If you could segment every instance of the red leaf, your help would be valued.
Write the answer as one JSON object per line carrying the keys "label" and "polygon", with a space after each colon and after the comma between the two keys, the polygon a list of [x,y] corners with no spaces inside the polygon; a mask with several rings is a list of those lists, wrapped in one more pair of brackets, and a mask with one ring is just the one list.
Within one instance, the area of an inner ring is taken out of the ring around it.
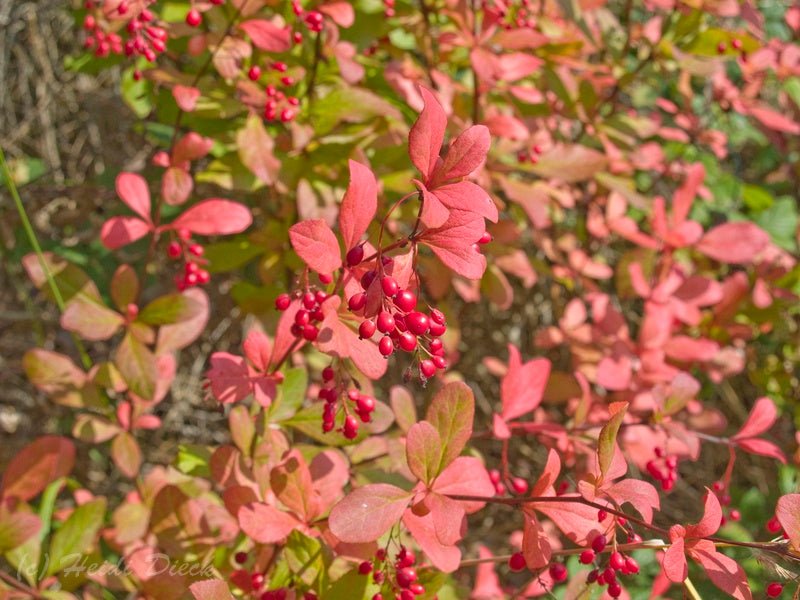
{"label": "red leaf", "polygon": [[783,114],[777,112],[764,106],[752,106],[748,108],[748,112],[764,125],[770,129],[795,135],[800,134],[800,124]]}
{"label": "red leaf", "polygon": [[422,224],[429,228],[434,228],[443,226],[447,221],[450,216],[450,212],[436,195],[415,179],[415,181],[423,195],[422,199],[423,203],[422,210],[420,217]]}
{"label": "red leaf", "polygon": [[339,216],[339,226],[344,242],[345,248],[349,250],[360,242],[362,236],[366,231],[374,216],[377,209],[377,183],[374,175],[368,167],[357,162],[349,160],[350,182],[341,204]]}
{"label": "red leaf", "polygon": [[437,171],[437,178],[448,180],[467,176],[478,168],[485,160],[491,143],[491,139],[488,128],[482,125],[474,125],[463,132],[452,142],[444,159],[444,163]]}
{"label": "red leaf", "polygon": [[653,518],[653,509],[659,510],[660,505],[660,501],[658,493],[654,486],[644,481],[633,479],[625,479],[611,485],[606,489],[606,493],[610,497],[620,506],[625,503],[631,504],[642,516],[646,522],[651,523]]}
{"label": "red leaf", "polygon": [[142,461],[142,456],[140,447],[136,440],[131,434],[126,431],[122,431],[114,438],[111,448],[111,455],[115,463],[124,476],[130,478],[134,478],[139,472]]}
{"label": "red leaf", "polygon": [[707,491],[704,502],[704,513],[702,519],[695,525],[686,525],[686,538],[703,538],[711,535],[718,530],[722,522],[722,513],[721,506],[717,497],[714,493]]}
{"label": "red leaf", "polygon": [[15,454],[5,470],[0,487],[0,496],[7,498],[13,497],[25,501],[29,500],[37,495],[42,491],[53,481],[68,474],[74,466],[75,460],[75,447],[69,439],[57,436],[43,436],[32,442]]}
{"label": "red leaf", "polygon": [[297,450],[291,450],[283,460],[270,471],[270,487],[280,502],[290,509],[303,520],[309,522],[317,516],[319,511],[319,498],[312,485],[311,473],[305,460]]}
{"label": "red leaf", "polygon": [[339,1],[340,2],[327,2],[318,6],[319,11],[329,16],[339,27],[348,28],[354,24],[355,15],[352,3]]}
{"label": "red leaf", "polygon": [[755,438],[749,438],[736,441],[737,446],[750,453],[777,459],[784,464],[786,464],[786,457],[782,450],[776,445],[766,440]]}
{"label": "red leaf", "polygon": [[751,263],[757,255],[769,245],[770,241],[769,235],[753,223],[747,222],[728,222],[712,229],[705,234],[696,246],[697,250],[717,261],[725,263],[746,264]]}
{"label": "red leaf", "polygon": [[178,106],[182,111],[191,112],[195,109],[197,100],[200,96],[200,91],[194,87],[179,85],[175,85],[172,92]]}
{"label": "red leaf", "polygon": [[783,529],[789,537],[792,545],[795,549],[800,549],[800,494],[788,494],[779,498],[776,507],[775,514]]}
{"label": "red leaf", "polygon": [[429,509],[435,534],[438,541],[443,545],[452,545],[458,542],[462,537],[462,527],[465,515],[465,511],[461,503],[436,493],[430,493],[425,498],[425,505]]}
{"label": "red leaf", "polygon": [[173,324],[164,325],[159,328],[156,349],[156,354],[160,355],[184,348],[194,341],[202,334],[209,319],[209,299],[207,294],[199,288],[191,288],[183,292],[184,295],[190,297],[199,307],[197,314],[190,319]]}
{"label": "red leaf", "polygon": [[498,211],[494,202],[482,187],[468,181],[462,181],[456,183],[443,185],[435,188],[431,192],[443,205],[452,210],[460,210],[477,214],[496,223],[498,219]]}
{"label": "red leaf", "polygon": [[540,405],[549,376],[551,367],[550,361],[546,359],[535,359],[522,364],[519,350],[513,345],[509,343],[509,365],[508,370],[501,383],[502,417],[507,421],[513,420],[524,414],[532,411]]}
{"label": "red leaf", "polygon": [[329,525],[333,534],[342,541],[349,543],[371,542],[379,538],[401,519],[411,497],[410,493],[390,484],[373,484],[359,488],[347,496],[332,509],[329,516]]}
{"label": "red leaf", "polygon": [[238,519],[241,530],[258,543],[267,544],[274,544],[283,540],[301,523],[291,515],[265,503],[253,502],[241,507],[238,512]]}
{"label": "red leaf", "polygon": [[237,132],[236,141],[241,162],[262,182],[271,186],[276,180],[281,163],[274,155],[274,140],[266,130],[261,118],[255,115],[250,115],[247,120],[245,126]]}
{"label": "red leaf", "polygon": [[439,474],[442,452],[442,441],[438,431],[429,423],[424,420],[412,426],[407,434],[406,443],[406,455],[408,466],[412,473],[427,486]]}
{"label": "red leaf", "polygon": [[215,398],[223,404],[241,401],[251,393],[252,389],[248,368],[243,358],[226,352],[215,352],[210,359],[211,367],[207,373],[211,391]]}
{"label": "red leaf", "polygon": [[75,295],[67,304],[60,320],[61,326],[66,330],[75,332],[85,339],[93,341],[105,340],[113,336],[124,323],[123,317],[118,313],[108,308],[99,301],[84,295]]}
{"label": "red leaf", "polygon": [[170,205],[177,205],[182,204],[187,200],[191,193],[193,188],[193,180],[190,174],[182,168],[174,167],[169,167],[163,176],[161,189],[165,202]]}
{"label": "red leaf", "polygon": [[260,49],[269,52],[279,53],[287,51],[291,48],[290,29],[278,25],[270,20],[258,19],[253,19],[239,24],[239,27],[250,37],[253,44]]}
{"label": "red leaf", "polygon": [[668,357],[678,361],[687,362],[703,362],[712,360],[719,351],[719,346],[716,342],[704,338],[696,339],[682,335],[678,335],[671,338],[664,346],[664,350]]}
{"label": "red leaf", "polygon": [[213,146],[213,139],[204,137],[194,132],[190,132],[179,140],[176,144],[171,157],[171,163],[175,166],[183,166],[182,162],[196,160],[206,156]]}
{"label": "red leaf", "polygon": [[[488,561],[478,564],[472,592],[470,597],[475,600],[500,600],[506,597],[505,593],[500,585],[500,581],[495,569],[493,562]],[[486,546],[479,546],[479,559],[491,559],[493,555]]]}
{"label": "red leaf", "polygon": [[757,400],[746,421],[738,433],[733,436],[733,439],[740,439],[758,436],[772,427],[777,418],[777,410],[772,400],[766,397],[762,397]]}
{"label": "red leaf", "polygon": [[484,222],[480,216],[470,213],[459,211],[451,211],[448,221],[439,228],[426,230],[419,239],[429,247],[445,265],[456,273],[468,279],[481,279],[486,268],[486,258],[477,250],[473,246],[481,237],[485,231]]}
{"label": "red leaf", "polygon": [[121,200],[133,211],[144,219],[145,221],[150,222],[151,200],[149,191],[146,180],[142,177],[136,174],[127,172],[122,172],[117,177],[115,183],[116,191]]}
{"label": "red leaf", "polygon": [[295,251],[312,270],[324,274],[329,274],[341,267],[342,263],[339,245],[336,236],[324,220],[320,219],[302,221],[292,226],[289,231],[290,241]]}
{"label": "red leaf", "polygon": [[272,355],[272,343],[268,336],[264,333],[256,329],[252,329],[248,334],[243,344],[243,350],[248,360],[258,371],[267,372],[269,368]]}
{"label": "red leaf", "polygon": [[709,541],[704,541],[701,547],[690,550],[691,557],[702,566],[710,580],[720,589],[737,600],[752,600],[752,594],[748,584],[746,573],[739,563],[722,553],[715,550],[713,543]]}
{"label": "red leaf", "polygon": [[224,235],[240,233],[248,228],[252,222],[252,216],[249,209],[242,204],[225,199],[211,198],[202,201],[191,207],[170,224],[169,228],[174,229],[185,228],[197,235]]}
{"label": "red leaf", "polygon": [[114,250],[137,241],[149,233],[152,229],[152,225],[136,217],[113,217],[105,222],[101,228],[100,237],[104,245],[110,250]]}
{"label": "red leaf", "polygon": [[549,539],[535,513],[529,513],[525,511],[523,512],[525,520],[523,527],[522,550],[527,566],[531,569],[541,569],[549,564],[552,556],[552,547]]}
{"label": "red leaf", "polygon": [[[496,491],[484,466],[478,458],[467,456],[459,456],[437,477],[431,489],[435,492],[442,495],[470,495],[482,497],[492,497]],[[481,502],[460,502],[466,513],[471,514],[481,509],[485,503]]]}
{"label": "red leaf", "polygon": [[701,185],[705,177],[705,169],[702,163],[695,163],[689,166],[686,179],[679,189],[675,193],[673,197],[672,216],[673,226],[677,226],[683,223],[687,218],[694,200]]}
{"label": "red leaf", "polygon": [[461,550],[455,546],[442,544],[437,537],[432,515],[429,513],[422,517],[417,516],[407,510],[403,516],[403,522],[415,540],[434,566],[445,573],[453,572],[458,568],[461,558]]}
{"label": "red leaf", "polygon": [[443,141],[447,123],[446,116],[441,106],[432,93],[424,87],[419,87],[424,103],[424,107],[409,134],[409,154],[412,162],[423,175],[426,181],[431,177],[439,159],[439,154]]}
{"label": "red leaf", "polygon": [[669,580],[675,583],[682,583],[688,575],[688,567],[684,551],[685,545],[683,537],[678,537],[672,541],[670,546],[665,552],[662,564],[662,569]]}

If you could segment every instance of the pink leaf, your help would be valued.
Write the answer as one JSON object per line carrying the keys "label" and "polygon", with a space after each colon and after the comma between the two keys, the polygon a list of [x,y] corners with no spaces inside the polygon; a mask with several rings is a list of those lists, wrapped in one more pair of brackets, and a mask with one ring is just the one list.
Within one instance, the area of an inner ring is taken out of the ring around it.
{"label": "pink leaf", "polygon": [[300,524],[298,520],[290,514],[280,511],[274,507],[260,502],[253,502],[241,507],[238,512],[238,519],[241,530],[258,543],[267,544],[274,544],[283,540]]}
{"label": "pink leaf", "polygon": [[715,550],[712,542],[706,541],[701,548],[695,548],[690,551],[690,555],[702,566],[710,580],[720,589],[737,600],[752,600],[752,594],[748,584],[746,573],[739,563],[722,553]]}
{"label": "pink leaf", "polygon": [[434,566],[445,573],[453,572],[458,568],[461,557],[461,551],[455,546],[442,544],[437,538],[432,515],[428,514],[423,517],[416,516],[410,511],[406,511],[403,517],[403,522],[415,540]]}
{"label": "pink leaf", "polygon": [[474,415],[474,395],[471,389],[463,382],[451,382],[440,389],[432,400],[426,415],[426,420],[438,431],[441,443],[441,462],[435,470],[437,475],[458,457],[472,435]]}
{"label": "pink leaf", "polygon": [[377,207],[377,183],[374,175],[368,167],[357,162],[349,160],[350,183],[342,201],[339,216],[339,226],[347,251],[358,244],[375,215]]}
{"label": "pink leaf", "polygon": [[669,548],[665,552],[662,564],[662,569],[669,580],[675,583],[682,583],[688,575],[688,567],[684,551],[685,544],[683,537],[677,537],[671,544]]}
{"label": "pink leaf", "polygon": [[239,157],[242,163],[263,183],[271,186],[276,181],[281,164],[274,154],[274,141],[272,137],[267,131],[261,118],[252,113],[248,118],[244,127],[237,132],[236,139]]}
{"label": "pink leaf", "polygon": [[115,183],[116,191],[121,200],[132,210],[146,221],[150,223],[151,200],[149,191],[146,180],[142,177],[134,173],[122,172],[117,177]]}
{"label": "pink leaf", "polygon": [[705,177],[705,169],[702,163],[695,163],[689,166],[686,179],[679,189],[675,193],[673,197],[672,216],[674,226],[682,224],[687,218],[694,200],[701,185]]}
{"label": "pink leaf", "polygon": [[183,203],[187,200],[191,193],[193,188],[193,181],[191,175],[186,171],[177,167],[169,167],[162,177],[162,195],[166,203],[170,205],[178,205]]}
{"label": "pink leaf", "polygon": [[686,538],[703,538],[711,535],[719,529],[722,521],[722,513],[721,506],[717,497],[714,493],[707,491],[704,502],[704,513],[701,521],[694,525],[686,525]]}
{"label": "pink leaf", "polygon": [[467,176],[478,168],[485,160],[491,143],[491,139],[488,128],[482,125],[474,125],[463,132],[452,142],[444,159],[444,163],[437,171],[437,176],[444,180],[448,180]]}
{"label": "pink leaf", "polygon": [[101,229],[100,236],[102,242],[109,250],[114,250],[132,243],[140,239],[149,233],[152,229],[152,225],[136,217],[113,217],[104,223]]}
{"label": "pink leaf", "polygon": [[424,107],[418,119],[410,130],[409,137],[409,154],[413,164],[423,175],[426,181],[430,178],[439,159],[439,153],[443,142],[447,121],[444,111],[434,95],[424,87],[419,87],[424,103]]}
{"label": "pink leaf", "polygon": [[162,355],[166,353],[181,349],[187,346],[199,337],[205,329],[209,319],[209,299],[207,294],[199,288],[190,288],[182,293],[194,301],[199,307],[197,314],[190,319],[173,324],[164,325],[159,328],[156,349],[156,354]]}
{"label": "pink leaf", "polygon": [[270,485],[273,492],[281,503],[290,509],[305,521],[312,521],[318,514],[319,498],[312,486],[311,474],[304,458],[297,450],[291,450],[281,462],[273,468],[270,474]]}
{"label": "pink leaf", "polygon": [[436,187],[432,192],[443,205],[452,210],[460,210],[477,214],[493,222],[498,222],[498,211],[494,202],[480,186],[468,181],[463,181]]}
{"label": "pink leaf", "polygon": [[486,258],[473,246],[481,237],[485,230],[482,218],[474,214],[460,211],[451,211],[448,221],[439,228],[426,230],[420,237],[420,241],[426,244],[446,266],[458,274],[468,279],[481,279],[486,268]]}
{"label": "pink leaf", "polygon": [[429,510],[432,520],[435,535],[438,541],[443,545],[452,545],[458,542],[462,537],[462,526],[464,522],[465,511],[461,503],[436,493],[431,493],[426,495],[424,503]]}
{"label": "pink leaf", "polygon": [[752,106],[748,108],[748,112],[769,129],[795,135],[800,134],[800,125],[789,117],[764,106]]}
{"label": "pink leaf", "polygon": [[272,353],[272,343],[268,336],[264,333],[256,329],[252,329],[248,334],[243,344],[243,350],[249,362],[258,370],[265,373],[269,369]]}
{"label": "pink leaf", "polygon": [[450,212],[444,205],[436,194],[424,187],[425,186],[415,180],[422,193],[422,197],[421,201],[423,202],[422,211],[420,217],[422,224],[429,228],[434,228],[443,226],[447,221],[450,216]]}
{"label": "pink leaf", "polygon": [[442,443],[439,433],[434,426],[424,420],[412,426],[407,434],[406,443],[406,455],[409,468],[416,477],[427,485],[439,474],[442,451]]}
{"label": "pink leaf", "polygon": [[253,44],[258,48],[267,52],[280,53],[291,49],[290,28],[282,27],[269,20],[261,19],[253,19],[239,24],[239,28],[243,30],[251,39]]}
{"label": "pink leaf", "polygon": [[737,446],[750,453],[777,459],[782,463],[786,465],[786,457],[782,450],[775,444],[766,440],[755,438],[749,438],[736,441]]}
{"label": "pink leaf", "polygon": [[775,514],[783,529],[789,537],[792,545],[795,549],[800,549],[800,494],[788,494],[779,498],[776,507]]}
{"label": "pink leaf", "polygon": [[[459,456],[437,477],[431,489],[435,492],[442,495],[470,495],[482,497],[493,497],[495,490],[484,464],[477,458],[468,456]],[[485,503],[481,502],[460,502],[467,514],[471,514],[481,509]]]}
{"label": "pink leaf", "polygon": [[539,569],[548,565],[552,556],[552,547],[549,539],[535,513],[530,514],[526,511],[523,512],[525,520],[523,527],[522,551],[525,558],[526,564],[530,569]]}
{"label": "pink leaf", "polygon": [[651,523],[653,518],[653,510],[660,508],[660,502],[658,493],[654,486],[644,481],[633,479],[625,479],[611,485],[606,491],[607,495],[609,496],[620,506],[626,502],[632,505],[642,516],[646,522]]}
{"label": "pink leaf", "polygon": [[349,543],[371,542],[379,538],[400,520],[412,496],[407,492],[390,484],[373,484],[359,488],[347,496],[330,510],[329,525],[333,534],[342,541]]}
{"label": "pink leaf", "polygon": [[318,10],[327,15],[338,25],[344,28],[348,28],[353,25],[355,17],[355,13],[351,2],[335,1],[329,2],[319,5]]}
{"label": "pink leaf", "polygon": [[171,159],[171,163],[176,166],[181,166],[186,161],[192,161],[206,156],[213,146],[213,139],[202,136],[194,132],[190,132],[178,141],[172,153]]}
{"label": "pink leaf", "polygon": [[211,367],[207,373],[211,391],[215,398],[223,404],[241,401],[251,393],[252,388],[249,376],[249,371],[245,362],[244,358],[225,352],[215,352],[210,359]]}
{"label": "pink leaf", "polygon": [[200,96],[200,91],[194,87],[179,85],[175,85],[172,92],[178,106],[182,111],[191,112],[195,109],[197,100]]}
{"label": "pink leaf", "polygon": [[341,267],[342,263],[339,245],[336,236],[324,220],[320,219],[302,221],[292,226],[289,231],[290,241],[295,251],[311,269],[319,273],[329,274]]}
{"label": "pink leaf", "polygon": [[772,400],[766,397],[762,397],[757,400],[746,421],[738,433],[733,436],[733,439],[739,439],[757,436],[765,432],[772,427],[777,418],[777,411],[775,405]]}
{"label": "pink leaf", "polygon": [[207,580],[199,581],[190,585],[189,589],[196,600],[233,600],[233,596],[230,591],[229,584],[224,580]]}
{"label": "pink leaf", "polygon": [[551,365],[547,359],[535,359],[523,364],[519,351],[514,345],[509,344],[509,368],[501,383],[502,415],[504,420],[509,421],[517,418],[526,413],[533,411],[541,402],[546,385],[549,377]]}
{"label": "pink leaf", "polygon": [[704,235],[696,246],[697,250],[719,262],[739,264],[747,264],[752,262],[758,254],[769,245],[770,241],[769,235],[753,223],[747,222],[728,222],[712,229]]}
{"label": "pink leaf", "polygon": [[630,359],[626,356],[604,357],[597,366],[596,379],[597,384],[609,390],[615,391],[628,389],[632,375]]}
{"label": "pink leaf", "polygon": [[108,308],[99,301],[82,294],[74,296],[67,304],[59,322],[63,328],[77,333],[85,339],[93,341],[105,340],[113,336],[124,323],[123,317],[118,313]]}
{"label": "pink leaf", "polygon": [[171,229],[178,229],[185,228],[197,235],[226,235],[239,233],[247,229],[252,222],[252,216],[249,209],[242,204],[224,199],[213,198],[204,200],[188,209],[169,225]]}
{"label": "pink leaf", "polygon": [[[474,600],[499,600],[506,597],[504,591],[500,585],[500,581],[492,561],[478,564],[472,592],[470,598]],[[482,545],[478,549],[480,559],[489,559],[494,557],[487,547]]]}

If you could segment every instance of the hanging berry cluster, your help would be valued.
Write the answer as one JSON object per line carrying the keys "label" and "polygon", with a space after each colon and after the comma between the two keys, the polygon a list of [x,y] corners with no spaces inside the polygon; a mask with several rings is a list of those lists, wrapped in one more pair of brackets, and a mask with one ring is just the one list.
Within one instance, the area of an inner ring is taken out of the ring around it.
{"label": "hanging berry cluster", "polygon": [[[357,437],[359,429],[359,420],[364,423],[369,423],[372,419],[372,414],[377,406],[375,398],[363,393],[359,390],[354,388],[345,390],[346,382],[338,378],[333,367],[329,366],[322,370],[323,387],[318,391],[318,398],[325,401],[323,412],[322,432],[328,433],[335,428],[336,418],[340,411],[345,415],[341,431],[345,438],[352,440]],[[352,414],[353,410],[358,415],[358,419]]]}
{"label": "hanging berry cluster", "polygon": [[[360,574],[366,576],[371,574],[374,582],[379,585],[389,584],[395,595],[395,600],[412,600],[417,596],[424,594],[426,590],[418,581],[417,571],[414,567],[417,561],[416,556],[413,551],[402,545],[396,555],[393,563],[388,560],[388,552],[384,549],[378,549],[373,559],[361,562],[358,569]],[[372,596],[372,600],[385,600],[385,595],[379,592]]]}
{"label": "hanging berry cluster", "polygon": [[[114,54],[119,55],[123,54],[128,57],[142,56],[149,62],[154,62],[157,56],[166,50],[167,33],[165,29],[154,24],[155,16],[147,7],[155,1],[135,2],[135,6],[127,0],[122,0],[115,6],[109,7],[107,2],[105,6],[97,0],[87,0],[83,6],[90,12],[84,18],[83,27],[86,32],[84,46],[87,50],[94,49],[95,56],[104,57]],[[124,29],[120,29],[118,23],[127,21]],[[123,35],[117,32],[122,31]]]}
{"label": "hanging berry cluster", "polygon": [[204,247],[200,244],[193,241],[191,232],[187,229],[178,229],[177,234],[177,239],[170,242],[167,247],[166,252],[168,257],[173,260],[183,260],[182,273],[175,274],[175,284],[178,290],[182,291],[188,288],[209,283],[210,275],[208,271],[204,269],[208,261],[203,257]]}

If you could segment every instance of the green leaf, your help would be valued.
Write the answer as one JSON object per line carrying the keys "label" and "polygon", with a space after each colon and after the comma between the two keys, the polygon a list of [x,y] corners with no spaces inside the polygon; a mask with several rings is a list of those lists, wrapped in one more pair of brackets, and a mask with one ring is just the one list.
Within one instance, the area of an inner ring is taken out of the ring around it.
{"label": "green leaf", "polygon": [[246,237],[238,240],[219,242],[205,246],[205,250],[204,257],[209,261],[207,269],[210,273],[219,273],[231,271],[238,269],[265,251],[264,247],[251,243]]}
{"label": "green leaf", "polygon": [[303,404],[308,386],[308,378],[307,371],[302,368],[295,368],[284,371],[284,380],[278,388],[278,396],[271,406],[269,413],[269,420],[275,422],[279,422],[292,417]]}
{"label": "green leaf", "polygon": [[183,473],[189,475],[206,478],[210,476],[210,470],[209,465],[211,458],[211,451],[206,447],[198,445],[186,444],[181,444],[179,447],[175,465],[178,470]]}
{"label": "green leaf", "polygon": [[18,512],[12,512],[5,508],[0,508],[0,554],[7,552],[22,545],[28,540],[32,538],[40,531],[42,524],[40,518],[36,515],[32,513]]}
{"label": "green leaf", "polygon": [[367,599],[372,597],[380,590],[379,586],[375,584],[371,576],[364,576],[359,573],[357,568],[354,568],[338,579],[324,592],[323,597],[327,600],[340,600]]}
{"label": "green leaf", "polygon": [[94,544],[106,512],[106,500],[102,498],[97,498],[76,508],[54,535],[50,544],[49,562],[46,574],[52,575],[74,564],[80,557],[88,552]]}
{"label": "green leaf", "polygon": [[774,198],[767,190],[759,186],[745,183],[742,187],[742,199],[746,206],[754,211],[762,211],[771,207],[774,203]]}
{"label": "green leaf", "polygon": [[133,478],[138,474],[142,461],[142,454],[138,443],[132,434],[126,431],[121,431],[114,439],[111,446],[111,455],[114,462],[122,473],[129,478]]}
{"label": "green leaf", "polygon": [[156,358],[150,350],[140,341],[129,333],[125,337],[117,349],[114,360],[118,369],[128,386],[131,392],[145,400],[151,400],[155,396],[157,373]]}
{"label": "green leaf", "polygon": [[444,386],[434,397],[426,415],[426,420],[438,431],[442,445],[442,453],[441,460],[436,472],[441,473],[461,452],[472,434],[474,415],[474,395],[471,389],[463,382],[451,382]]}
{"label": "green leaf", "polygon": [[202,305],[191,297],[178,293],[174,293],[159,297],[146,305],[139,314],[137,320],[150,325],[158,326],[177,323],[188,320],[198,315],[202,309]]}
{"label": "green leaf", "polygon": [[296,529],[289,536],[284,550],[289,569],[306,585],[314,587],[323,587],[319,585],[326,578],[328,565],[330,560],[326,550],[318,539],[307,536]]}
{"label": "green leaf", "polygon": [[618,431],[626,413],[628,403],[624,402],[614,402],[609,407],[610,419],[601,430],[598,439],[598,458],[601,476],[603,478],[613,462],[614,455]]}
{"label": "green leaf", "polygon": [[442,459],[443,448],[441,438],[436,428],[426,421],[421,421],[410,428],[407,435],[406,444],[406,456],[409,469],[417,478],[428,486],[440,473],[444,467]]}
{"label": "green leaf", "polygon": [[139,294],[140,288],[138,277],[134,269],[129,265],[121,265],[115,272],[112,278],[110,286],[110,294],[115,305],[120,312],[125,312],[129,304],[135,303]]}
{"label": "green leaf", "polygon": [[756,217],[755,222],[763,229],[768,232],[776,244],[788,250],[794,250],[796,246],[795,235],[798,225],[798,213],[796,201],[791,197],[785,196],[776,200],[773,206],[763,211]]}

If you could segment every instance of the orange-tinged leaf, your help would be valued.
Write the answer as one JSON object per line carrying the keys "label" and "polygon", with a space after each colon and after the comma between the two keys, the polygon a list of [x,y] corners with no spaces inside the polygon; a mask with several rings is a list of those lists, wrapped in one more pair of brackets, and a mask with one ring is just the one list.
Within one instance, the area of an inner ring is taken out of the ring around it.
{"label": "orange-tinged leaf", "polygon": [[439,433],[435,427],[426,421],[422,421],[412,426],[407,433],[406,446],[406,455],[409,468],[416,477],[428,486],[439,473],[441,467],[442,449],[442,441]]}
{"label": "orange-tinged leaf", "polygon": [[441,460],[436,470],[437,474],[442,472],[449,464],[459,456],[472,435],[474,415],[474,395],[471,389],[463,382],[452,382],[444,386],[433,398],[426,415],[426,420],[438,431],[442,446]]}
{"label": "orange-tinged leaf", "polygon": [[400,520],[411,498],[411,494],[395,486],[387,484],[372,484],[356,489],[330,510],[329,525],[332,533],[343,542],[352,543],[370,542],[378,539]]}
{"label": "orange-tinged leaf", "polygon": [[74,444],[67,438],[56,436],[43,436],[30,443],[17,453],[5,469],[0,487],[0,495],[4,498],[16,498],[26,501],[34,497],[44,490],[47,485],[59,478],[68,475],[74,466],[76,450]]}
{"label": "orange-tinged leaf", "polygon": [[601,477],[605,476],[612,464],[615,452],[617,435],[627,410],[628,403],[624,402],[612,403],[609,407],[610,418],[606,425],[601,429],[598,440],[598,459]]}

